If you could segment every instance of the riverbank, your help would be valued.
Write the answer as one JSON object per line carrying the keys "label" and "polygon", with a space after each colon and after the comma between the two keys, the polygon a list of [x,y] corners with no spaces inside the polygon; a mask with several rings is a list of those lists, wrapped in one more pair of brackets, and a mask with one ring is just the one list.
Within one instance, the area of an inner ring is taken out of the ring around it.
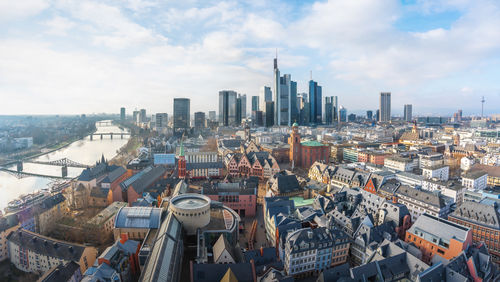
{"label": "riverbank", "polygon": [[117,151],[117,155],[110,160],[109,162],[111,165],[126,166],[130,160],[131,160],[136,157],[137,157],[137,149],[141,146],[142,142],[141,143],[141,138],[134,136],[135,137],[130,137],[127,143]]}

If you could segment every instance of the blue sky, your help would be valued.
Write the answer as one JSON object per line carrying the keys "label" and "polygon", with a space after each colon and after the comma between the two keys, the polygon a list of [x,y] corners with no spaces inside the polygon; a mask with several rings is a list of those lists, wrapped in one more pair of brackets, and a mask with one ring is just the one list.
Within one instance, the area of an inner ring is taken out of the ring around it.
{"label": "blue sky", "polygon": [[249,96],[257,95],[261,86],[271,84],[273,59],[277,47],[281,73],[290,73],[300,92],[306,91],[310,73],[323,87],[323,95],[338,95],[340,103],[353,113],[378,108],[378,92],[391,90],[393,114],[402,113],[403,104],[412,103],[416,114],[448,115],[460,108],[467,114],[478,114],[480,110],[480,97],[485,96],[487,113],[500,113],[500,2],[491,0],[391,0],[273,1],[119,0],[97,1],[69,0],[0,0],[0,114],[62,114],[116,112],[124,105],[129,112],[136,108],[146,108],[149,113],[172,112],[172,98],[177,97],[191,97],[191,112],[217,110],[217,94],[219,90],[232,89]]}

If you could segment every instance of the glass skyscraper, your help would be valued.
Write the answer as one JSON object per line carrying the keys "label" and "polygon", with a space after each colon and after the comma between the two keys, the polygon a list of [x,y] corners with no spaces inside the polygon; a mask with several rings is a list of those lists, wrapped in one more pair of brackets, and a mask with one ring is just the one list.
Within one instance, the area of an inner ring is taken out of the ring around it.
{"label": "glass skyscraper", "polygon": [[237,92],[230,90],[219,91],[219,125],[226,126],[235,125],[236,121],[236,106]]}
{"label": "glass skyscraper", "polygon": [[310,122],[316,124],[320,124],[322,121],[322,87],[318,85],[318,83],[310,79],[309,84],[309,93],[310,115]]}
{"label": "glass skyscraper", "polygon": [[190,99],[186,98],[174,98],[173,111],[174,114],[173,119],[174,117],[173,126],[174,132],[184,131],[190,128]]}

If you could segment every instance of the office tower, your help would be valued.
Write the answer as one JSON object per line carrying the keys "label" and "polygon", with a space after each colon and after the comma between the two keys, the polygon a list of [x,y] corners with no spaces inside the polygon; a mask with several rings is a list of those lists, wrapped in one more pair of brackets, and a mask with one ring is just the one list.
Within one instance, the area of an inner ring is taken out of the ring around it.
{"label": "office tower", "polygon": [[324,109],[325,123],[325,124],[330,125],[333,123],[333,97],[325,97]]}
{"label": "office tower", "polygon": [[260,102],[259,109],[261,110],[265,113],[266,106],[266,102],[274,101],[273,100],[273,98],[271,88],[267,86],[263,86],[260,88],[259,97],[259,104]]}
{"label": "office tower", "polygon": [[309,93],[310,115],[310,122],[316,124],[321,124],[322,114],[322,87],[318,85],[318,83],[310,79],[309,84]]}
{"label": "office tower", "polygon": [[354,122],[356,119],[356,115],[354,114],[349,114],[348,117],[348,122]]}
{"label": "office tower", "polygon": [[458,112],[458,121],[462,121],[463,114],[462,113],[462,109],[459,109]]}
{"label": "office tower", "polygon": [[247,118],[247,103],[246,94],[240,94],[238,95],[241,101],[241,118],[242,120]]}
{"label": "office tower", "polygon": [[152,120],[155,120],[155,126],[157,129],[166,128],[168,124],[168,114],[166,113],[156,113],[155,118]]}
{"label": "office tower", "polygon": [[190,99],[184,98],[174,98],[173,111],[174,115],[173,116],[174,119],[173,124],[173,128],[174,132],[180,132],[188,130],[190,126]]}
{"label": "office tower", "polygon": [[209,111],[209,119],[212,121],[216,121],[216,111]]}
{"label": "office tower", "polygon": [[332,121],[334,122],[338,120],[338,109],[339,111],[338,104],[338,96],[332,96],[332,108],[333,114]]}
{"label": "office tower", "polygon": [[219,124],[223,126],[231,126],[235,124],[236,120],[236,106],[237,92],[230,90],[219,91]]}
{"label": "office tower", "polygon": [[257,111],[259,111],[260,110],[259,105],[259,96],[252,96],[252,112]]}
{"label": "office tower", "polygon": [[254,124],[257,126],[263,126],[264,124],[264,116],[263,111],[254,111]]}
{"label": "office tower", "polygon": [[274,119],[275,121],[274,114],[274,110],[275,108],[274,103],[273,101],[270,101],[266,102],[265,121],[265,126],[268,127],[272,127],[274,124]]}
{"label": "office tower", "polygon": [[342,106],[340,106],[339,113],[339,122],[347,122],[347,109]]}
{"label": "office tower", "polygon": [[242,101],[241,96],[239,93],[236,100],[236,112],[235,125],[240,125],[242,120]]}
{"label": "office tower", "polygon": [[286,74],[281,77],[280,78],[280,104],[279,123],[276,125],[291,125],[290,122],[290,116],[291,110],[290,112],[291,84],[291,76],[290,74]]}
{"label": "office tower", "polygon": [[122,122],[125,121],[126,117],[126,113],[125,110],[127,110],[123,107],[121,107],[120,110],[120,119]]}
{"label": "office tower", "polygon": [[380,95],[380,110],[379,121],[382,122],[390,122],[391,120],[391,93],[389,92],[381,92]]}
{"label": "office tower", "polygon": [[205,128],[205,113],[203,112],[195,112],[194,117],[194,126],[196,129],[200,129]]}
{"label": "office tower", "polygon": [[408,122],[411,122],[412,120],[412,105],[410,104],[405,104],[404,107],[404,120]]}
{"label": "office tower", "polygon": [[139,111],[135,110],[134,112],[133,110],[133,121],[134,123],[138,123],[139,121]]}
{"label": "office tower", "polygon": [[281,120],[280,117],[281,107],[280,103],[281,99],[280,89],[281,90],[280,76],[280,72],[278,67],[277,58],[277,54],[274,60],[274,75],[273,80],[274,100],[274,124],[279,125]]}
{"label": "office tower", "polygon": [[373,112],[370,110],[369,109],[366,113],[366,117],[368,120],[372,120],[373,116]]}
{"label": "office tower", "polygon": [[146,111],[145,109],[141,109],[140,112],[140,121],[141,123],[146,122],[147,122]]}
{"label": "office tower", "polygon": [[293,81],[290,81],[290,95],[288,100],[289,102],[289,117],[288,121],[290,127],[294,122],[298,122],[300,117],[299,116],[299,109],[297,103],[297,82]]}
{"label": "office tower", "polygon": [[380,110],[377,109],[376,112],[375,116],[375,120],[378,121],[379,119],[380,114]]}

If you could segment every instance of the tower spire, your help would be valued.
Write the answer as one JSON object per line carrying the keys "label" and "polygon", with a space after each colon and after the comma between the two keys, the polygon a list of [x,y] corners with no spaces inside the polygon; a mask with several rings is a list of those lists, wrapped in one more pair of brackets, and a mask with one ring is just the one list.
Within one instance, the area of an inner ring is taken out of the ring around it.
{"label": "tower spire", "polygon": [[483,118],[484,108],[484,106],[485,100],[483,95],[481,101],[482,105],[481,114],[481,118]]}
{"label": "tower spire", "polygon": [[312,70],[310,70],[310,80],[312,80]]}

